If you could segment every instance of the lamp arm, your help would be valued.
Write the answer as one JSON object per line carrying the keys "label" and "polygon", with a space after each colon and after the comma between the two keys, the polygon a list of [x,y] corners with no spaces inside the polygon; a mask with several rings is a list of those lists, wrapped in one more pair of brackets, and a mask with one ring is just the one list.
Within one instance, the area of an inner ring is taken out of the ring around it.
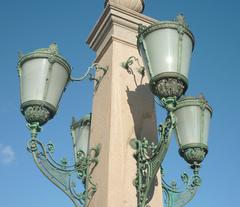
{"label": "lamp arm", "polygon": [[127,60],[127,61],[121,63],[121,67],[126,70],[128,70],[126,71],[130,74],[133,74],[133,69],[132,71],[131,64],[132,66],[134,62],[137,62],[138,66],[137,72],[138,71],[143,77],[145,74],[145,69],[140,63],[138,58],[134,56],[130,56]]}
{"label": "lamp arm", "polygon": [[171,137],[172,131],[175,127],[175,118],[173,113],[169,112],[167,117],[164,123],[160,127],[160,131],[161,135],[159,144],[157,145],[153,143],[149,145],[149,141],[145,138],[141,140],[138,139],[132,140],[131,145],[136,149],[136,153],[134,155],[137,162],[137,173],[136,178],[134,183],[137,189],[138,201],[138,207],[146,207],[147,203],[150,201],[151,197],[150,192],[156,177],[157,172],[158,172],[167,152]]}
{"label": "lamp arm", "polygon": [[[160,140],[156,148],[153,153],[153,158],[152,156],[151,161],[153,164],[157,162],[158,164],[155,170],[156,171],[158,171],[166,155],[169,146],[172,133],[172,131],[175,127],[176,123],[175,117],[173,113],[174,112],[169,112],[167,117],[165,121],[161,126],[160,124],[159,130],[161,137],[160,135]],[[155,166],[154,164],[153,166]]]}
{"label": "lamp arm", "polygon": [[182,207],[184,206],[193,199],[197,192],[201,184],[201,179],[199,175],[199,168],[195,168],[197,169],[194,169],[194,174],[189,180],[189,176],[185,173],[182,174],[181,179],[183,182],[185,189],[183,190],[182,191],[177,188],[176,183],[177,182],[172,182],[171,185],[167,184],[163,177],[162,178],[162,186],[165,196],[164,202],[166,207]]}
{"label": "lamp arm", "polygon": [[96,80],[92,78],[94,77],[92,70],[94,71],[95,69],[95,71],[102,70],[103,72],[103,76],[105,75],[108,69],[100,66],[98,63],[96,63],[92,64],[89,68],[88,66],[87,70],[84,75],[78,78],[71,77],[70,80],[73,81],[81,81],[85,79],[94,80]]}
{"label": "lamp arm", "polygon": [[[98,145],[96,148],[90,149],[87,155],[83,152],[80,161],[77,165],[71,166],[67,166],[67,162],[66,159],[62,159],[61,163],[55,162],[52,155],[54,152],[54,146],[51,142],[46,148],[43,143],[37,139],[37,135],[41,128],[37,122],[33,124],[28,124],[28,128],[30,129],[31,133],[31,138],[28,143],[27,146],[28,151],[32,154],[35,163],[44,176],[45,176],[54,184],[66,194],[72,201],[76,207],[86,206],[85,204],[91,199],[93,195],[96,191],[96,184],[92,180],[91,174],[93,169],[98,163],[98,157],[100,149]],[[75,189],[77,184],[73,181],[73,177],[81,179],[82,182],[85,186],[85,191],[83,192],[77,193]]]}

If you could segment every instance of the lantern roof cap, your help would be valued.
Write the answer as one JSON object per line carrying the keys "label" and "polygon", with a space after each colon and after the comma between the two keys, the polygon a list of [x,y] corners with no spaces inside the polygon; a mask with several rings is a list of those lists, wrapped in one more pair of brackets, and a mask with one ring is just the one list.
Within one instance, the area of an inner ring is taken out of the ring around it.
{"label": "lantern roof cap", "polygon": [[72,119],[72,123],[71,126],[72,130],[74,128],[80,127],[86,125],[91,122],[91,113],[89,114],[87,114],[84,116],[78,121],[77,121],[74,116]]}
{"label": "lantern roof cap", "polygon": [[187,106],[200,106],[204,111],[204,109],[208,109],[212,116],[213,109],[212,111],[212,109],[208,102],[202,94],[201,93],[198,97],[188,96],[183,96],[177,101],[177,105],[175,109],[175,111],[179,109],[180,108]]}
{"label": "lantern roof cap", "polygon": [[39,58],[48,58],[49,62],[52,63],[57,62],[62,65],[63,65],[69,74],[71,73],[71,67],[67,60],[62,56],[59,53],[58,47],[56,43],[51,43],[48,48],[41,48],[34,51],[26,54],[24,56],[24,54],[20,52],[18,55],[19,60],[18,61],[18,67],[20,67],[26,62],[29,60]]}
{"label": "lantern roof cap", "polygon": [[192,50],[194,49],[195,41],[195,39],[193,33],[190,31],[189,26],[186,22],[184,17],[183,14],[178,14],[174,20],[170,21],[171,20],[165,21],[157,21],[151,25],[150,26],[140,25],[139,24],[138,33],[138,47],[142,40],[143,39],[149,34],[157,30],[162,29],[173,29],[178,31],[178,33],[182,34],[186,34],[191,38],[193,45]]}

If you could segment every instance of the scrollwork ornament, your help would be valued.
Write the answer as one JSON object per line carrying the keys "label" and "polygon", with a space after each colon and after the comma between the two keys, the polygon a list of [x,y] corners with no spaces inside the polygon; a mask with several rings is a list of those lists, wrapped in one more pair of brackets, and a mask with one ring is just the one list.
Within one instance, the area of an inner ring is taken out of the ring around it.
{"label": "scrollwork ornament", "polygon": [[173,113],[170,111],[165,121],[161,126],[160,133],[161,131],[161,137],[160,141],[158,145],[149,142],[147,138],[140,139],[136,139],[131,141],[131,146],[133,146],[136,151],[134,156],[137,161],[137,169],[136,178],[134,181],[135,186],[137,190],[138,203],[138,207],[147,207],[148,203],[151,198],[151,196],[149,193],[153,183],[156,178],[156,175],[160,168],[168,147],[172,130],[175,126],[175,118]]}
{"label": "scrollwork ornament", "polygon": [[163,175],[162,178],[162,187],[164,192],[165,198],[164,197],[165,206],[168,207],[182,207],[192,200],[195,195],[201,184],[201,179],[198,174],[199,168],[199,166],[193,170],[194,174],[191,178],[185,173],[184,172],[181,176],[181,179],[184,185],[184,189],[182,190],[181,190],[178,188],[176,183],[176,181],[174,185],[170,184],[169,186],[164,179]]}
{"label": "scrollwork ornament", "polygon": [[[100,152],[100,146],[90,149],[87,154],[83,153],[79,153],[80,160],[78,165],[68,166],[67,158],[63,158],[60,162],[56,162],[53,157],[54,149],[54,145],[50,142],[45,146],[37,137],[38,131],[39,133],[41,129],[40,124],[36,122],[27,125],[31,133],[31,138],[28,143],[27,147],[28,151],[32,153],[35,162],[40,171],[54,184],[66,194],[73,202],[76,207],[86,206],[86,204],[90,201],[94,194],[97,190],[97,185],[93,181],[93,179],[91,175],[94,169],[98,162],[98,156]],[[81,180],[85,187],[85,191],[81,192],[80,193],[76,192],[76,182],[73,181],[73,178],[77,178]]]}

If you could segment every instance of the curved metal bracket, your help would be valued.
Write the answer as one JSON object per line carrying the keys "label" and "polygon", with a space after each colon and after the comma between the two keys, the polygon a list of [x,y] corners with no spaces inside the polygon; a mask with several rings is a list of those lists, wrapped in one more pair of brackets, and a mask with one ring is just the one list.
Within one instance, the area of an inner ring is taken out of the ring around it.
{"label": "curved metal bracket", "polygon": [[[107,72],[108,71],[108,67],[103,67],[98,64],[99,63],[94,63],[94,64],[87,68],[87,70],[84,75],[78,78],[70,77],[71,81],[78,81],[87,80],[85,79],[96,81],[95,90],[97,89],[101,81]],[[97,72],[98,71],[103,71],[103,73],[99,78],[95,78],[95,72]]]}
{"label": "curved metal bracket", "polygon": [[126,62],[122,62],[121,67],[127,70],[129,74],[132,74],[133,72],[132,68],[129,66],[133,65],[134,62],[137,62],[138,66],[137,72],[138,71],[143,77],[145,74],[145,69],[144,67],[140,65],[139,60],[137,57],[133,56],[131,56],[131,58],[130,56]]}
{"label": "curved metal bracket", "polygon": [[167,184],[163,178],[162,179],[162,186],[165,196],[164,202],[166,207],[182,207],[192,200],[199,188],[201,184],[201,179],[198,174],[199,170],[199,168],[195,169],[194,170],[194,175],[189,180],[189,176],[185,173],[182,174],[181,178],[183,182],[185,189],[182,191],[177,188],[176,182],[172,182],[171,185]]}
{"label": "curved metal bracket", "polygon": [[[98,156],[100,152],[100,146],[90,149],[87,155],[81,151],[79,153],[79,162],[75,165],[71,166],[67,166],[67,161],[65,158],[61,160],[61,163],[56,162],[53,158],[54,148],[54,144],[50,143],[45,147],[42,142],[37,139],[37,135],[41,129],[38,123],[28,124],[28,127],[31,132],[31,138],[28,143],[27,147],[28,151],[32,153],[34,161],[39,169],[47,178],[67,195],[72,201],[76,207],[86,206],[93,196],[97,189],[96,185],[93,181],[91,175],[94,169],[98,162]],[[76,182],[73,181],[74,177],[80,178],[85,187],[85,191],[78,193],[76,189]]]}
{"label": "curved metal bracket", "polygon": [[159,130],[161,134],[160,142],[157,145],[153,143],[150,144],[148,140],[144,137],[142,140],[136,139],[132,140],[130,144],[136,151],[134,155],[137,162],[137,171],[136,178],[134,184],[136,187],[137,191],[138,203],[138,207],[146,207],[151,198],[150,190],[156,178],[156,175],[165,157],[170,141],[172,131],[175,127],[176,120],[174,114],[171,112],[169,112],[165,122],[161,125]]}

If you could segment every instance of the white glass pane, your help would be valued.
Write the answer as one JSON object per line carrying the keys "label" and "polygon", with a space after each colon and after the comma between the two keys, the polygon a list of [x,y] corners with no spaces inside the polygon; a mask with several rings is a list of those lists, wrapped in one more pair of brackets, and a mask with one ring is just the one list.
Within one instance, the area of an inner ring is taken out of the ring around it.
{"label": "white glass pane", "polygon": [[21,102],[23,103],[27,101],[34,100],[42,100],[44,95],[44,85],[45,85],[48,72],[49,65],[49,61],[46,59],[40,58],[36,58],[38,59],[33,59],[28,61],[24,63],[22,67],[21,84]]}
{"label": "white glass pane", "polygon": [[148,55],[150,64],[150,72],[152,77],[164,72],[176,72],[177,67],[178,49],[178,34],[176,30],[168,29],[161,29],[153,32],[149,34],[145,37],[144,41]]}
{"label": "white glass pane", "polygon": [[57,63],[54,63],[52,67],[51,71],[49,71],[49,85],[47,89],[47,93],[45,98],[44,100],[50,103],[54,106],[57,107],[58,104],[62,95],[64,89],[67,83],[68,79],[68,73],[64,68],[63,66]]}
{"label": "white glass pane", "polygon": [[188,78],[189,69],[191,58],[193,46],[192,41],[188,35],[184,34],[182,44],[182,49],[181,66],[180,71],[184,76]]}
{"label": "white glass pane", "polygon": [[90,126],[88,125],[86,126],[81,126],[74,128],[73,133],[73,137],[74,151],[76,163],[78,161],[77,156],[77,152],[81,150],[82,151],[86,154],[87,154],[89,141],[90,130]]}
{"label": "white glass pane", "polygon": [[69,74],[68,73],[63,66],[58,63],[54,63],[50,68],[50,64],[47,58],[36,58],[25,62],[22,67],[21,90],[21,103],[33,100],[45,101],[57,108],[60,99],[63,91],[67,83]]}
{"label": "white glass pane", "polygon": [[166,72],[174,72],[179,73],[183,75],[188,78],[189,67],[190,63],[193,46],[192,39],[188,35],[184,33],[181,41],[180,39],[180,35],[176,29],[165,28],[159,29],[154,31],[150,33],[144,38],[143,43],[140,48],[140,52],[144,62],[145,67],[148,68],[151,78],[159,74]]}
{"label": "white glass pane", "polygon": [[208,134],[211,115],[210,111],[206,108],[204,111],[197,105],[193,105],[195,106],[187,106],[180,108],[175,111],[175,113],[177,120],[176,129],[178,140],[180,147],[189,144],[203,144],[208,145]]}
{"label": "white glass pane", "polygon": [[201,111],[200,107],[196,106],[189,106],[187,107],[183,107],[177,110],[175,113],[177,119],[176,130],[178,138],[179,145],[181,146],[189,144],[193,144],[200,143],[200,134],[201,128],[200,124],[201,120]]}
{"label": "white glass pane", "polygon": [[211,112],[210,114],[209,110],[206,109],[204,112],[204,121],[203,126],[204,124],[203,130],[204,128],[203,135],[203,144],[208,145],[208,140],[209,130],[211,118]]}

